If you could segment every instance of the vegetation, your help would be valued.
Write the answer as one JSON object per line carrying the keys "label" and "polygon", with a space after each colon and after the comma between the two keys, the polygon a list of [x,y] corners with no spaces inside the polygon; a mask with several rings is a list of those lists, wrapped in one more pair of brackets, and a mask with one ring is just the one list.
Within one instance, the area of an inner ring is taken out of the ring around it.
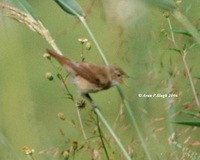
{"label": "vegetation", "polygon": [[[91,159],[95,160],[106,159],[146,159],[150,160],[159,159],[179,160],[184,159],[200,160],[200,153],[199,149],[200,142],[198,138],[200,124],[199,119],[199,81],[200,77],[198,63],[200,56],[198,55],[200,40],[198,6],[200,2],[195,0],[189,2],[177,0],[125,1],[77,1],[72,0],[38,1],[13,0],[12,4],[6,2],[0,3],[1,13],[1,24],[0,31],[1,35],[0,64],[1,73],[0,84],[0,113],[0,146],[1,150],[0,159],[12,160],[25,159],[43,160],[48,159],[75,159]],[[93,99],[99,108],[91,110],[91,104],[79,96],[68,75],[58,64],[44,53],[46,48],[51,48],[60,54],[77,61],[84,61],[102,64],[117,64],[130,76],[123,85],[91,95]]]}

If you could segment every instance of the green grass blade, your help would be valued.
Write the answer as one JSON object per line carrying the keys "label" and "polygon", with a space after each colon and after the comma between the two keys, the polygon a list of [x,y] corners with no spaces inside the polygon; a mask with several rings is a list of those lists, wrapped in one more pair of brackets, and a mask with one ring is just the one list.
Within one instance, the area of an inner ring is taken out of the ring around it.
{"label": "green grass blade", "polygon": [[185,125],[193,127],[196,126],[196,127],[200,127],[200,122],[174,122],[172,123],[178,124]]}
{"label": "green grass blade", "polygon": [[25,0],[12,0],[13,4],[15,4],[15,6],[16,6],[21,10],[29,14],[36,20],[38,20],[38,19],[35,13],[34,13],[32,8],[30,4]]}
{"label": "green grass blade", "polygon": [[192,3],[189,3],[185,10],[185,13],[188,14],[188,13],[191,9],[192,7]]}
{"label": "green grass blade", "polygon": [[181,112],[189,116],[190,116],[200,119],[200,116],[198,112],[195,112],[190,110],[184,109],[180,107],[178,108],[176,108],[173,110]]}
{"label": "green grass blade", "polygon": [[152,4],[152,5],[160,8],[163,9],[171,11],[175,9],[176,9],[176,5],[174,1],[172,0],[143,0],[147,3]]}
{"label": "green grass blade", "polygon": [[200,33],[198,31],[188,19],[185,15],[184,15],[178,10],[174,10],[173,13],[174,17],[183,25],[192,36],[194,38],[199,45],[200,43]]}
{"label": "green grass blade", "polygon": [[185,35],[191,37],[193,36],[187,31],[175,29],[170,30],[175,33]]}
{"label": "green grass blade", "polygon": [[55,0],[56,3],[66,12],[71,15],[79,17],[84,17],[85,15],[85,14],[79,4],[74,0]]}

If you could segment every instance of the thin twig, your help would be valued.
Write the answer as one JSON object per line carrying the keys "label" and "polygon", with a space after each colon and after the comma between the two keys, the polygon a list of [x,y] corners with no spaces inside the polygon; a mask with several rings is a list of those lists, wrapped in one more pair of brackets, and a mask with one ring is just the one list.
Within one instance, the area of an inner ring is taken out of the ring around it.
{"label": "thin twig", "polygon": [[172,30],[173,29],[172,26],[169,16],[167,19],[168,24],[170,29],[171,37],[169,40],[171,40],[173,43],[176,49],[178,49],[178,47],[176,43],[174,34]]}
{"label": "thin twig", "polygon": [[[81,116],[80,111],[80,110],[77,106],[77,109],[76,109],[79,121],[81,130],[84,138],[87,144],[89,144],[89,142],[85,131],[83,125]],[[67,92],[70,97],[70,98],[74,103],[75,105],[76,103],[76,102],[73,96],[70,92],[65,82],[64,78],[60,75],[59,79],[60,79],[64,86]]]}
{"label": "thin twig", "polygon": [[[181,53],[183,63],[186,70],[186,72],[188,76],[190,84],[192,91],[197,107],[200,109],[200,103],[198,98],[197,93],[194,86],[194,82],[193,82],[191,74],[186,60],[187,51],[188,50],[184,49],[182,55]],[[173,30],[170,19],[168,16],[167,20],[170,30],[171,34],[171,38],[168,39],[171,40],[174,45],[175,48],[179,50],[179,48],[176,42],[173,31],[172,28]]]}
{"label": "thin twig", "polygon": [[109,64],[103,52],[95,38],[89,27],[86,22],[84,17],[79,16],[79,18],[82,23],[88,32],[93,41],[99,52],[106,65],[110,65]]}
{"label": "thin twig", "polygon": [[199,109],[200,109],[200,104],[196,91],[194,86],[194,82],[193,82],[191,74],[186,60],[187,51],[185,49],[183,52],[182,58],[186,71],[187,74],[189,79],[190,85],[192,89],[192,91],[196,104]]}
{"label": "thin twig", "polygon": [[119,139],[114,132],[105,119],[101,113],[98,108],[94,108],[95,112],[96,113],[97,113],[99,117],[109,131],[112,136],[115,140],[118,145],[122,151],[127,160],[131,160],[130,156],[129,155],[123,146]]}
{"label": "thin twig", "polygon": [[99,122],[100,124],[98,115],[94,110],[94,112],[96,116],[97,123],[97,127],[99,134],[99,136],[101,140],[102,146],[106,155],[107,159],[108,160],[110,159],[108,153],[107,149],[104,142],[103,137],[102,131],[100,127],[100,126]]}
{"label": "thin twig", "polygon": [[80,112],[80,109],[77,107],[76,111],[77,109],[77,113],[80,125],[81,130],[84,138],[87,144],[89,144],[89,143],[85,130],[83,126],[82,120]]}
{"label": "thin twig", "polygon": [[[73,102],[75,105],[76,103],[75,99],[68,88],[68,86],[66,84],[65,80],[60,73],[57,74],[57,75],[59,79],[62,83],[63,84],[66,91],[69,97]],[[77,109],[76,109],[80,125],[80,128],[82,132],[84,138],[87,144],[89,144],[89,142],[85,131],[83,125],[81,116],[79,108],[77,106]],[[59,72],[56,66],[54,64],[51,60],[50,58],[50,61],[52,65],[56,72]],[[68,76],[67,74],[67,76],[66,79]]]}

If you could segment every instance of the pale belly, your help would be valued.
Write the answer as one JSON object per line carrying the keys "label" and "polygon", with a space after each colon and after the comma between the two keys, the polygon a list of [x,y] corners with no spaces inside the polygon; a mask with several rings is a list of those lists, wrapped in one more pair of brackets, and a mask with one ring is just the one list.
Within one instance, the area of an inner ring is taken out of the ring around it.
{"label": "pale belly", "polygon": [[78,76],[72,78],[73,80],[73,82],[76,86],[79,91],[79,92],[84,94],[85,93],[94,93],[99,91],[103,89],[102,88],[98,86],[93,83],[91,83],[86,80],[85,79]]}

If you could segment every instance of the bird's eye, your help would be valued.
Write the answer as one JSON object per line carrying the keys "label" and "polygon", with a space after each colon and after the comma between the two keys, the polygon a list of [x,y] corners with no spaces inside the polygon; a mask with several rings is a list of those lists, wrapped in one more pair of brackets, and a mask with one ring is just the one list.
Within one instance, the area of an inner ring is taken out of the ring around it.
{"label": "bird's eye", "polygon": [[117,74],[117,77],[121,77],[121,74]]}

